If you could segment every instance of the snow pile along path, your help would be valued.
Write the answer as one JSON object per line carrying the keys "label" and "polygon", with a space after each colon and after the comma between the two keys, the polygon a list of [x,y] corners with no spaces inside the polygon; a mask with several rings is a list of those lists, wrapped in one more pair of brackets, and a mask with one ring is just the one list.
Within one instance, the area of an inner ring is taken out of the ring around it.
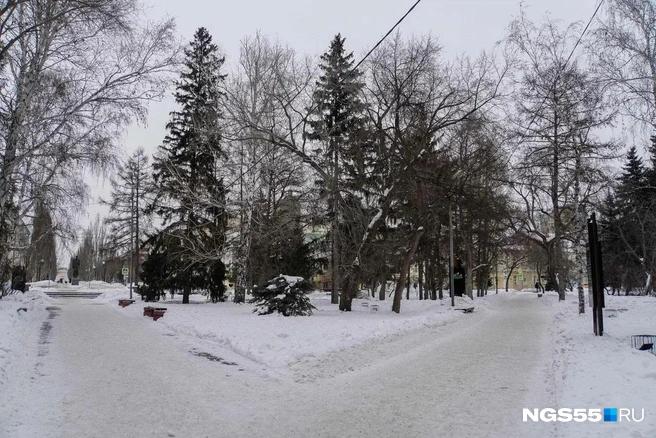
{"label": "snow pile along path", "polygon": [[[38,292],[29,292],[24,294],[11,295],[0,300],[0,375],[0,436],[23,437],[49,436],[53,429],[52,424],[57,421],[56,415],[51,415],[46,412],[47,408],[59,398],[51,385],[42,386],[46,359],[51,349],[53,322],[58,310],[53,301]],[[38,431],[30,428],[21,433],[8,433],[24,424],[20,417],[32,417],[40,416],[39,423],[46,426]]]}
{"label": "snow pile along path", "polygon": [[25,346],[39,338],[39,326],[45,315],[49,299],[38,293],[28,293],[10,295],[0,300],[0,386],[8,379],[7,369],[10,365],[10,361],[14,358],[25,356]]}
{"label": "snow pile along path", "polygon": [[644,334],[656,335],[656,297],[607,296],[604,315],[604,333],[601,338],[593,334],[592,308],[586,306],[586,313],[579,316],[576,296],[567,296],[568,301],[562,303],[552,302],[556,309],[554,322],[551,326],[551,361],[550,372],[554,381],[550,387],[555,396],[555,407],[580,408],[623,408],[634,409],[639,420],[645,410],[644,420],[640,422],[621,421],[614,423],[556,423],[556,437],[593,438],[598,436],[644,438],[656,437],[656,356],[647,351],[638,351],[631,347],[631,335]]}

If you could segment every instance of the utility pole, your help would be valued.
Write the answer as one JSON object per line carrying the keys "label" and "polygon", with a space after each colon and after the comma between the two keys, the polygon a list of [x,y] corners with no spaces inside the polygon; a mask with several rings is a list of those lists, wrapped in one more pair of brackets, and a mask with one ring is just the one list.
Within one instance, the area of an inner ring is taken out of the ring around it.
{"label": "utility pole", "polygon": [[450,243],[449,260],[450,291],[451,303],[452,307],[456,306],[455,305],[454,284],[454,255],[453,232],[453,214],[452,203],[450,200],[449,207],[449,239]]}
{"label": "utility pole", "polygon": [[135,217],[135,228],[136,228],[134,237],[135,241],[135,267],[133,277],[135,280],[137,291],[139,290],[139,282],[140,260],[140,256],[139,252],[140,248],[139,241],[140,215],[139,208],[140,186],[140,181],[142,173],[142,162],[138,159],[137,164],[136,186],[135,207],[134,211]]}
{"label": "utility pole", "polygon": [[129,280],[129,298],[132,299],[133,279],[133,272],[134,250],[134,204],[134,193],[135,195],[134,186],[134,172],[133,170],[131,189],[131,207],[130,230],[130,257]]}

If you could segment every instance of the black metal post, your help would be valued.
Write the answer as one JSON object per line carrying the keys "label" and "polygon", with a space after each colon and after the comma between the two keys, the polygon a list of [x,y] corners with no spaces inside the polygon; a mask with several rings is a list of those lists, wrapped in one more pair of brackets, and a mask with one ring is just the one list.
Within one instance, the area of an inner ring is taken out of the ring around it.
{"label": "black metal post", "polygon": [[595,335],[599,336],[603,336],[603,308],[605,304],[603,282],[603,271],[601,247],[598,238],[598,229],[596,219],[594,212],[588,220],[588,231],[591,273],[591,283],[593,302],[593,327]]}

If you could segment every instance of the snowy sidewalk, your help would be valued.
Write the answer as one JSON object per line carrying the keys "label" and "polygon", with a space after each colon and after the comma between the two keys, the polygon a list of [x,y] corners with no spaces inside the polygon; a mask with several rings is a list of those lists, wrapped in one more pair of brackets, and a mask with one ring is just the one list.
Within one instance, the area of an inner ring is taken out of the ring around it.
{"label": "snowy sidewalk", "polygon": [[548,426],[522,423],[521,410],[527,403],[549,406],[549,394],[544,391],[546,377],[538,373],[545,362],[547,329],[550,314],[544,303],[533,295],[520,295],[509,300],[496,310],[481,315],[473,314],[452,324],[430,330],[417,331],[391,344],[375,343],[365,349],[365,356],[377,351],[379,356],[370,367],[321,382],[322,386],[316,392],[328,394],[323,412],[318,412],[299,436],[440,437],[510,437],[547,436],[550,432]]}
{"label": "snowy sidewalk", "polygon": [[[547,308],[532,295],[518,295],[489,312],[469,315],[445,326],[416,330],[404,336],[370,343],[358,348],[339,351],[320,359],[313,367],[326,368],[342,361],[352,362],[354,370],[331,377],[330,371],[315,374],[305,383],[296,383],[291,379],[272,379],[257,374],[237,360],[211,360],[191,354],[179,340],[163,335],[148,318],[133,319],[105,306],[88,302],[61,303],[48,334],[48,351],[32,359],[38,361],[37,373],[29,367],[9,382],[11,397],[16,399],[22,387],[23,400],[9,400],[14,408],[0,410],[0,436],[17,437],[155,437],[178,436],[244,437],[315,436],[329,437],[370,436],[380,437],[487,436],[535,436],[539,426],[533,424],[525,430],[520,418],[527,397],[543,392],[545,378],[535,373],[544,361],[544,339],[549,318]],[[295,370],[296,374],[308,371],[308,363]],[[536,400],[535,405],[547,405],[548,401]]]}

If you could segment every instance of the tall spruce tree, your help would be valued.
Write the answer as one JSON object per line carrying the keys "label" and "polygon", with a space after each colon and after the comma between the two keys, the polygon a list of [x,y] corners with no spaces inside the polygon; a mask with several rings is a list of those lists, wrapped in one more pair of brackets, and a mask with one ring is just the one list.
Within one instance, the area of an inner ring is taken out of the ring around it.
{"label": "tall spruce tree", "polygon": [[[320,73],[313,96],[314,117],[309,123],[310,128],[307,133],[308,139],[320,142],[319,161],[331,176],[332,181],[324,181],[324,187],[330,198],[329,216],[331,220],[331,263],[332,303],[337,305],[340,286],[340,240],[338,234],[340,219],[339,196],[341,175],[353,180],[358,168],[362,167],[362,156],[359,146],[359,140],[364,124],[364,104],[361,98],[361,92],[364,85],[361,81],[362,73],[354,67],[353,53],[347,53],[344,45],[345,39],[338,33],[331,42],[329,50],[321,56]],[[350,299],[342,294],[339,301],[341,310],[350,310]]]}
{"label": "tall spruce tree", "polygon": [[628,218],[618,201],[615,193],[610,193],[604,200],[600,207],[600,217],[599,224],[602,237],[602,248],[604,259],[604,279],[606,286],[610,287],[614,295],[624,289],[626,295],[633,289],[642,285],[642,276],[643,270],[640,262],[628,247],[632,244],[635,249],[635,240],[632,235],[635,223],[626,223]]}
{"label": "tall spruce tree", "polygon": [[175,274],[183,291],[183,303],[188,303],[194,277],[208,277],[201,272],[215,269],[220,260],[208,260],[207,254],[222,254],[225,240],[226,217],[225,212],[225,189],[223,181],[219,176],[218,167],[225,154],[221,145],[221,109],[224,96],[219,87],[226,77],[220,71],[225,59],[219,56],[217,46],[206,29],[201,27],[196,32],[193,40],[185,51],[185,58],[180,80],[176,84],[175,99],[181,109],[171,113],[171,118],[167,126],[168,133],[154,161],[154,180],[159,189],[152,209],[161,217],[164,228],[161,233],[168,236],[175,236],[181,241],[180,250],[171,255],[180,262],[182,271]]}
{"label": "tall spruce tree", "polygon": [[645,169],[642,159],[638,156],[636,148],[632,147],[627,154],[626,161],[614,196],[609,196],[602,209],[601,229],[604,234],[604,254],[611,262],[608,275],[611,285],[615,289],[623,288],[627,294],[636,287],[645,287],[647,292],[653,290],[653,283],[651,279],[656,270],[656,197],[650,185],[653,169]]}

